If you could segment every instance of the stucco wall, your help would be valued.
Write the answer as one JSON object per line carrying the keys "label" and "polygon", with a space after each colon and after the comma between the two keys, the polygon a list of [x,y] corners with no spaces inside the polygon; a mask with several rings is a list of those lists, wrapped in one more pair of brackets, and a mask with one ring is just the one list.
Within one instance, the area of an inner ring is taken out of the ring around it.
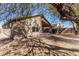
{"label": "stucco wall", "polygon": [[[33,24],[36,23],[38,24],[39,30],[38,32],[41,32],[42,28],[41,18],[42,20],[42,18],[38,16],[39,17],[35,17],[22,20],[14,22],[13,21],[12,30],[19,33],[19,30],[21,33],[21,31],[27,36],[31,36],[33,34],[32,29]],[[21,30],[18,29],[19,27],[20,29]],[[14,32],[13,31],[13,33],[14,33]]]}

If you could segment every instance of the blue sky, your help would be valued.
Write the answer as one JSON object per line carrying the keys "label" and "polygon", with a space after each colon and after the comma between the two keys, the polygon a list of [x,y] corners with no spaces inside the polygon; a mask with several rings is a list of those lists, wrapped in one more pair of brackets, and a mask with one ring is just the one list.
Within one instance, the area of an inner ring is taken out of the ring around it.
{"label": "blue sky", "polygon": [[[58,17],[53,14],[51,14],[49,10],[45,9],[35,9],[37,10],[34,10],[33,9],[32,14],[37,14],[42,13],[47,20],[51,23],[55,23],[56,24],[61,23],[60,19],[58,18],[60,17]],[[63,24],[65,28],[69,28],[73,27],[71,22],[70,21],[67,21],[63,22]]]}
{"label": "blue sky", "polygon": [[[57,23],[55,24],[61,23],[61,22],[57,16],[56,15],[55,16],[53,12],[51,13],[52,12],[48,10],[48,9],[40,7],[41,8],[35,8],[35,9],[30,7],[30,12],[31,10],[32,15],[37,14],[43,14],[47,20],[51,23]],[[7,16],[8,12],[7,12],[2,15],[0,15],[0,24],[1,26],[4,22],[3,21],[6,14]],[[63,23],[64,27],[68,28],[73,26],[71,24],[69,21],[66,21]],[[8,17],[8,19],[12,18],[17,17],[16,13],[10,13]],[[6,8],[10,7],[8,3],[5,7]],[[21,13],[19,13],[18,16],[21,16]],[[18,10],[19,12],[21,11],[19,10]],[[36,3],[35,5],[37,5]],[[43,4],[42,3],[42,5],[43,5]],[[26,12],[25,13],[26,15]]]}

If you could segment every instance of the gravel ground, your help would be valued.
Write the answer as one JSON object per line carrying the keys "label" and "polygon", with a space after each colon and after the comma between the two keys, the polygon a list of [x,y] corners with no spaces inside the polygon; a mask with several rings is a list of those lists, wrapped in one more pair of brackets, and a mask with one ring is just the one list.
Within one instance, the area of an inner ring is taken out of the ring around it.
{"label": "gravel ground", "polygon": [[43,36],[39,36],[36,38],[32,37],[27,39],[28,38],[17,39],[19,38],[18,36],[15,40],[11,41],[9,40],[11,39],[7,39],[7,40],[9,42],[5,43],[6,41],[4,41],[5,44],[4,45],[0,47],[0,55],[3,56],[78,56],[79,54],[79,48],[78,50],[79,45],[78,45],[71,43],[62,41],[47,37]]}

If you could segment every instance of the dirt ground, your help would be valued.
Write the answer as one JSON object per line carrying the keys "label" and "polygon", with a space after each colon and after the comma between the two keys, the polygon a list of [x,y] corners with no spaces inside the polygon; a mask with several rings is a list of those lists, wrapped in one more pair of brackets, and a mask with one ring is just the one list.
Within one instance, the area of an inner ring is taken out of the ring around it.
{"label": "dirt ground", "polygon": [[44,34],[41,34],[36,37],[22,38],[20,40],[20,37],[16,37],[16,39],[14,40],[9,39],[9,38],[1,40],[0,41],[0,55],[3,56],[78,56],[79,54],[79,50],[78,46],[79,48],[78,41],[76,41],[78,42],[74,41],[75,43],[72,42],[73,40],[72,41],[68,40],[66,41],[61,39],[63,38],[58,39],[57,37],[53,37],[53,34],[50,35],[45,33],[46,34],[42,33]]}

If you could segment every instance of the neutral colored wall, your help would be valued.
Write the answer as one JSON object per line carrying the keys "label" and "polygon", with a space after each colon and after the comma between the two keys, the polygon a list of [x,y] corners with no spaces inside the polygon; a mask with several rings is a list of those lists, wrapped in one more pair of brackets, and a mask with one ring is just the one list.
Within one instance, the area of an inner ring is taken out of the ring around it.
{"label": "neutral colored wall", "polygon": [[[32,35],[33,31],[32,33],[32,26],[35,21],[38,25],[40,29],[39,33],[40,32],[42,31],[42,26],[41,19],[43,19],[39,16],[37,17],[35,17],[23,20],[19,21],[13,22],[13,26],[16,27],[21,27],[23,29],[24,28],[26,32],[23,32],[27,34],[25,35],[29,35],[27,36]],[[19,30],[17,30],[15,29],[17,31]],[[13,29],[13,30],[14,30],[14,29]]]}

